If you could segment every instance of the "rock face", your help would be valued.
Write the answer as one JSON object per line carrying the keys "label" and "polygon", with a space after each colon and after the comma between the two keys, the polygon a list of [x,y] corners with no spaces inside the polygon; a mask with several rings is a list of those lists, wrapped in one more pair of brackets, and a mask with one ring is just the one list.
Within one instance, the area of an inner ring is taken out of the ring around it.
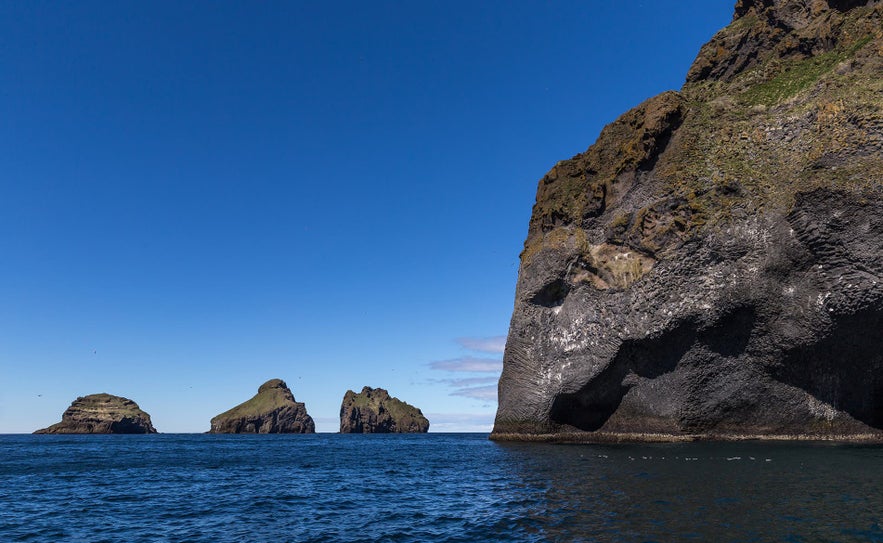
{"label": "rock face", "polygon": [[77,398],[63,414],[61,422],[35,432],[35,434],[147,434],[158,433],[152,424],[150,416],[139,408],[135,402],[129,399],[104,393]]}
{"label": "rock face", "polygon": [[282,379],[272,379],[260,386],[257,393],[253,398],[213,418],[209,433],[293,433],[302,434],[315,432],[314,421],[307,413],[304,403],[296,402],[291,391]]}
{"label": "rock face", "polygon": [[389,395],[387,391],[381,388],[373,389],[365,386],[359,394],[348,390],[343,398],[340,415],[340,433],[423,433],[428,432],[429,422],[419,409]]}
{"label": "rock face", "polygon": [[540,180],[520,267],[515,304],[504,359],[493,439],[624,440],[775,437],[879,439],[883,428],[883,75],[883,3],[865,0],[739,0],[733,22],[702,48],[681,90],[651,98],[606,127],[587,152],[558,163]]}

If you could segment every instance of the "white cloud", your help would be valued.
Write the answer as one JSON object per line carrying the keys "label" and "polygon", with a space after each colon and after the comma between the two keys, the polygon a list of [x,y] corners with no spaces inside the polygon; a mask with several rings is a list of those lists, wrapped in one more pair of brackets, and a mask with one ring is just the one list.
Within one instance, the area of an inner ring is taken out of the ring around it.
{"label": "white cloud", "polygon": [[498,359],[466,356],[454,359],[430,362],[431,369],[437,370],[457,372],[498,372],[502,371],[502,361]]}
{"label": "white cloud", "polygon": [[493,426],[494,418],[494,414],[486,413],[427,413],[426,415],[430,422],[430,431],[435,432],[480,432],[485,433],[490,432]]}
{"label": "white cloud", "polygon": [[467,349],[475,351],[487,353],[502,354],[505,348],[506,336],[494,336],[492,337],[471,337],[459,338],[456,340],[458,344]]}

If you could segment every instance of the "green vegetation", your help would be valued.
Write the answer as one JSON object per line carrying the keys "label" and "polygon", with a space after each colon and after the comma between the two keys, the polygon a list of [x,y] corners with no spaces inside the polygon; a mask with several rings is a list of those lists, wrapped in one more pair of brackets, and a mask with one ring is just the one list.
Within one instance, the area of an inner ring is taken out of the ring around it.
{"label": "green vegetation", "polygon": [[850,58],[860,49],[869,43],[874,38],[869,35],[855,42],[852,46],[845,50],[837,50],[786,64],[784,68],[779,74],[768,81],[756,85],[744,92],[742,96],[745,103],[750,106],[758,105],[771,106],[791,97],[807,89],[838,64]]}
{"label": "green vegetation", "polygon": [[585,220],[598,216],[615,203],[632,179],[632,175],[636,170],[650,167],[683,117],[685,99],[677,92],[666,92],[643,102],[603,129],[596,143],[584,153],[555,165],[539,183],[536,203],[530,226],[531,235],[547,232],[562,224],[579,224]]}
{"label": "green vegetation", "polygon": [[588,244],[585,231],[567,226],[569,227],[559,227],[545,233],[539,233],[528,240],[520,256],[523,265],[529,264],[535,255],[545,249],[560,248],[569,247],[583,252],[587,251]]}
{"label": "green vegetation", "polygon": [[269,388],[261,387],[261,390],[253,397],[247,401],[219,415],[214,418],[243,418],[259,416],[290,405],[294,405],[294,399],[288,388]]}
{"label": "green vegetation", "polygon": [[817,57],[813,57],[796,63],[790,66],[777,76],[769,81],[756,85],[743,94],[743,98],[748,105],[762,105],[771,106],[804,90],[818,80],[820,76],[831,70],[840,59],[838,55],[830,53]]}
{"label": "green vegetation", "polygon": [[381,402],[386,411],[396,420],[401,420],[405,417],[411,417],[422,416],[419,409],[396,398],[391,396],[384,389],[372,389],[365,387],[361,393],[356,393],[352,391],[347,391],[344,398],[344,405],[350,404],[355,408],[362,410],[368,409],[376,413],[380,412]]}

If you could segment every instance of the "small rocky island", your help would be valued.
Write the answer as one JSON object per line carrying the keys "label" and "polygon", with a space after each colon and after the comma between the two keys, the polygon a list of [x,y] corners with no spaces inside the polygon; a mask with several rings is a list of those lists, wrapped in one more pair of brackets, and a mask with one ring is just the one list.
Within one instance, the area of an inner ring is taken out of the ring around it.
{"label": "small rocky island", "polygon": [[390,396],[387,390],[380,388],[375,389],[367,386],[358,394],[349,389],[343,398],[340,415],[340,433],[427,433],[429,428],[429,422],[419,409],[394,397]]}
{"label": "small rocky island", "polygon": [[126,398],[105,393],[100,393],[77,398],[63,414],[60,422],[34,432],[36,434],[150,434],[157,433],[151,422],[150,415],[145,412],[133,401]]}
{"label": "small rocky island", "polygon": [[211,428],[209,433],[254,433],[258,434],[281,433],[289,433],[300,434],[315,433],[314,421],[307,412],[304,403],[296,402],[292,392],[282,379],[271,379],[259,387],[258,392],[253,398],[211,419]]}

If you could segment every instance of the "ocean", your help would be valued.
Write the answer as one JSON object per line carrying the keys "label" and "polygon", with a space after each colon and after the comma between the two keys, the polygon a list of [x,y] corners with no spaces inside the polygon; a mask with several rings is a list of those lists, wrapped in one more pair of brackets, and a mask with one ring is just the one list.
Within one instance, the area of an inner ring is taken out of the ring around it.
{"label": "ocean", "polygon": [[800,443],[712,443],[617,445],[498,444],[479,434],[365,435],[160,435],[132,436],[90,435],[0,435],[0,541],[56,542],[548,542],[621,542],[883,541],[883,447]]}

